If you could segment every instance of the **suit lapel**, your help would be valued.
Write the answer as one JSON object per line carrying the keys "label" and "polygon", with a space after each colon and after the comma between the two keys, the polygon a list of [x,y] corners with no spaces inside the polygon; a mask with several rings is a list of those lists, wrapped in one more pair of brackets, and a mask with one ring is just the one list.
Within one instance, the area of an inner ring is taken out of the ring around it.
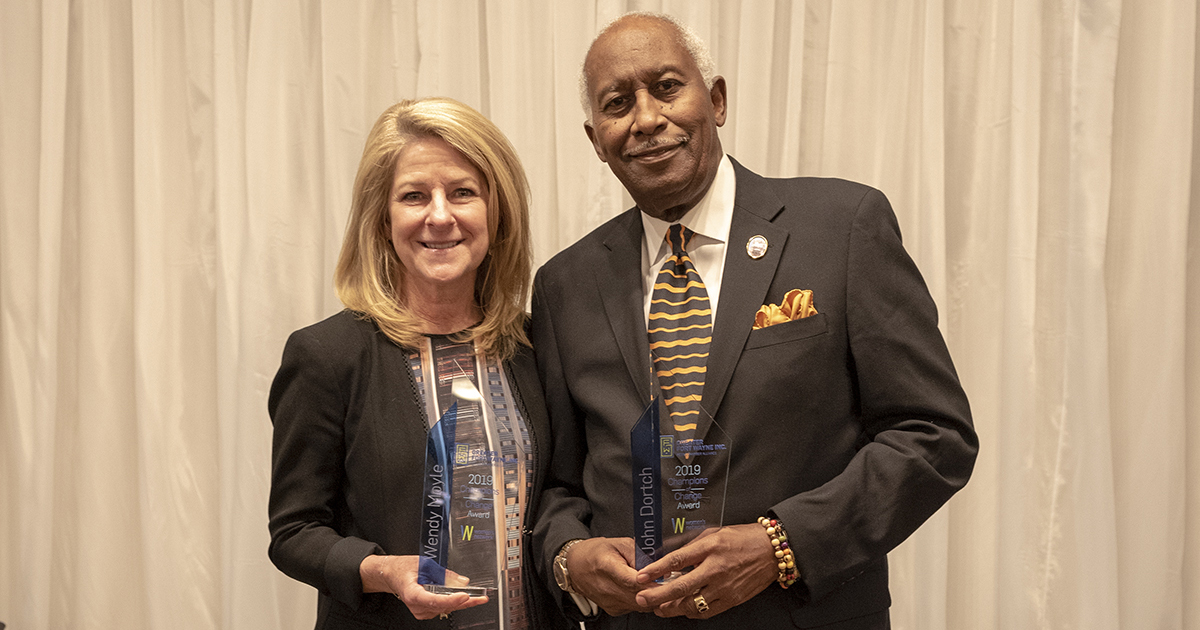
{"label": "suit lapel", "polygon": [[640,274],[643,233],[639,209],[633,208],[622,215],[621,220],[613,224],[613,230],[602,239],[603,248],[593,269],[606,315],[627,368],[641,398],[648,404],[651,396],[651,370],[649,358],[649,346],[643,314],[644,309]]}
{"label": "suit lapel", "polygon": [[[754,321],[754,315],[764,302],[788,238],[787,231],[770,223],[784,206],[778,197],[768,190],[763,179],[733,161],[736,175],[735,205],[726,252],[719,304],[707,366],[702,404],[710,417],[716,415]],[[765,237],[768,244],[765,254],[759,259],[751,258],[746,249],[747,240],[756,235]],[[702,437],[707,427],[697,426],[697,437]]]}

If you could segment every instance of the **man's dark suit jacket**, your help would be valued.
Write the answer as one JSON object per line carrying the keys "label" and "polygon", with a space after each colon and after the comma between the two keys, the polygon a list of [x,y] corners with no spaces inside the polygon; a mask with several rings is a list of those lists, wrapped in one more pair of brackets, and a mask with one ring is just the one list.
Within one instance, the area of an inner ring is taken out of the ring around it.
{"label": "man's dark suit jacket", "polygon": [[[362,594],[358,565],[370,554],[418,555],[426,444],[426,421],[409,365],[408,352],[391,341],[371,322],[345,311],[290,335],[270,393],[269,409],[274,425],[270,504],[270,557],[280,571],[319,590],[317,629],[362,628],[450,628],[453,619],[417,621],[394,594]],[[527,425],[534,449],[536,469],[526,511],[526,532],[533,517],[549,457],[549,433],[544,402],[530,349],[523,347],[504,367]],[[541,628],[566,623],[549,602],[544,582],[534,578],[527,535],[523,577],[531,612]]]}
{"label": "man's dark suit jacket", "polygon": [[[803,582],[785,591],[775,584],[742,605],[702,623],[636,614],[598,620],[600,628],[809,628],[881,612],[891,605],[885,556],[966,483],[978,448],[968,405],[937,324],[936,307],[914,263],[902,248],[898,226],[887,199],[877,190],[847,181],[815,178],[767,179],[735,163],[736,197],[702,403],[731,438],[732,448],[724,523],[753,523],[760,515],[775,514],[786,525]],[[632,536],[629,430],[652,398],[652,380],[641,285],[642,224],[636,207],[606,223],[544,265],[535,278],[532,334],[553,432],[552,461],[534,536],[537,567],[547,575],[556,551],[570,538]],[[817,315],[751,332],[755,313],[762,304],[779,303],[790,289],[812,289]],[[770,243],[764,257],[752,260],[744,246],[756,234]],[[552,583],[550,587],[569,616],[580,613]]]}

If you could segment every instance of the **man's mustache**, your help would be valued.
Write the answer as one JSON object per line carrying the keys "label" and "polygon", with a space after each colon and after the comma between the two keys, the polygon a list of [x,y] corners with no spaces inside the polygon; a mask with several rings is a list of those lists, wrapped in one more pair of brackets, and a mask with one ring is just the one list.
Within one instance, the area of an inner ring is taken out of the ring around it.
{"label": "man's mustache", "polygon": [[687,136],[673,136],[669,137],[657,137],[649,139],[639,144],[625,152],[625,157],[628,158],[636,157],[652,151],[664,146],[674,146],[687,144],[691,138]]}

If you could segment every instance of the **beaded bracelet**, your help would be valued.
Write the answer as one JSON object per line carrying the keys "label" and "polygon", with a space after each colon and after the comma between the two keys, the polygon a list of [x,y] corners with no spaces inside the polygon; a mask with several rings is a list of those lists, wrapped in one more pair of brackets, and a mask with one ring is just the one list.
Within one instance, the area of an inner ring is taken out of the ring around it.
{"label": "beaded bracelet", "polygon": [[797,574],[794,557],[789,545],[787,535],[781,523],[776,519],[769,519],[765,517],[759,517],[758,522],[764,527],[774,549],[774,554],[777,561],[778,574],[777,581],[782,588],[786,589],[797,581]]}

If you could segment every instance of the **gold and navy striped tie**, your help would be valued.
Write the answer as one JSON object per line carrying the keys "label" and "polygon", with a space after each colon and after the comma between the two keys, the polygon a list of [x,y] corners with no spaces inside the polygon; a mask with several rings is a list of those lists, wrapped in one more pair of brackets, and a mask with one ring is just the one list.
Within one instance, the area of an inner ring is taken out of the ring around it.
{"label": "gold and navy striped tie", "polygon": [[711,308],[706,288],[685,249],[695,233],[679,224],[672,224],[665,237],[672,249],[671,255],[663,264],[652,291],[648,331],[651,352],[662,395],[676,432],[676,440],[692,440],[699,415],[712,330]]}

